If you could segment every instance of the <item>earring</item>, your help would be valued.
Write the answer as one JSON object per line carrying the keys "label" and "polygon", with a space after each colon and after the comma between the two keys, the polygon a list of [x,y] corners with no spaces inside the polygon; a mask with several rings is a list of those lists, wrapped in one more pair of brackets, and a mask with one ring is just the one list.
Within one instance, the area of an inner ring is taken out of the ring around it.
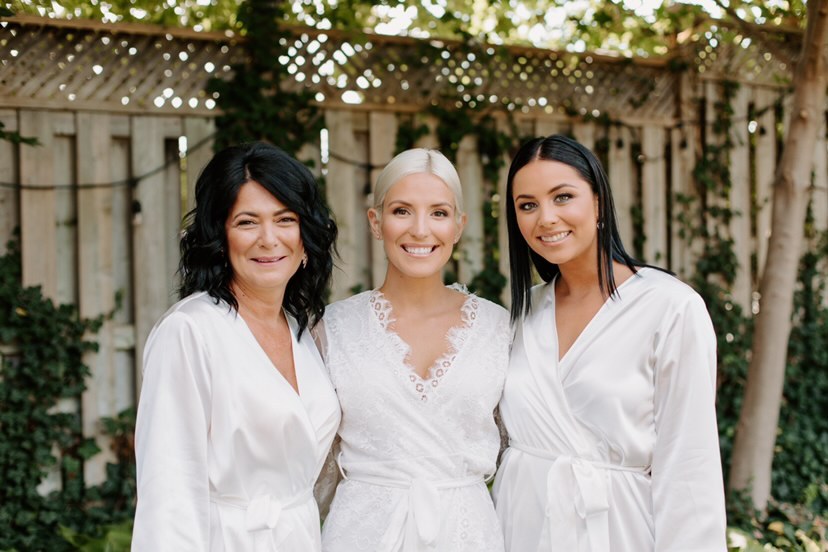
{"label": "earring", "polygon": [[374,230],[373,234],[376,240],[382,241],[382,238],[379,232],[375,231]]}
{"label": "earring", "polygon": [[604,223],[602,221],[598,221],[597,224],[597,229],[601,230],[602,229],[604,228]]}
{"label": "earring", "polygon": [[306,268],[308,261],[308,257],[306,253],[303,256],[301,263],[302,264],[302,268]]}

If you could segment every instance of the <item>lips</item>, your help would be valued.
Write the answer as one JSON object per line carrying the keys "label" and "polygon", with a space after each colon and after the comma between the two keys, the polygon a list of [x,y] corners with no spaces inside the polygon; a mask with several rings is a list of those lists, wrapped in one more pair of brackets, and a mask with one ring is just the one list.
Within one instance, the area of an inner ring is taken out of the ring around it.
{"label": "lips", "polygon": [[570,231],[559,232],[551,235],[545,236],[540,236],[539,240],[544,243],[553,244],[561,241],[573,233]]}
{"label": "lips", "polygon": [[285,256],[279,256],[277,257],[258,257],[251,259],[255,262],[262,264],[270,264],[275,263],[283,259]]}

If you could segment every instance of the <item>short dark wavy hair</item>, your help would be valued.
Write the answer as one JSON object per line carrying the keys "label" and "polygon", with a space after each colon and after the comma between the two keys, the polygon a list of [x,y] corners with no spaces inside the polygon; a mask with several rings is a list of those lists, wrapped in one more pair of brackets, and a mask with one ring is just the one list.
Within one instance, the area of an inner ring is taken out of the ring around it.
{"label": "short dark wavy hair", "polygon": [[184,234],[181,239],[179,273],[181,277],[180,298],[204,290],[218,302],[223,301],[237,311],[238,302],[230,287],[233,277],[233,270],[227,255],[226,221],[242,186],[251,180],[261,185],[283,204],[298,215],[301,237],[308,260],[306,267],[300,268],[288,282],[282,307],[298,321],[301,335],[305,328],[314,326],[324,314],[325,296],[332,274],[337,227],[313,177],[307,167],[275,146],[260,142],[230,146],[215,154],[199,176],[195,189],[195,208],[186,215]]}
{"label": "short dark wavy hair", "polygon": [[617,225],[617,218],[608,178],[600,162],[590,150],[576,141],[562,134],[535,138],[523,144],[513,158],[508,175],[506,195],[506,216],[508,235],[512,305],[511,310],[512,322],[531,311],[532,264],[544,281],[548,283],[560,272],[558,265],[550,263],[532,250],[522,236],[518,225],[513,194],[514,177],[520,169],[535,161],[556,161],[572,167],[587,182],[598,199],[599,222],[598,235],[598,256],[596,260],[600,288],[612,297],[616,296],[616,290],[612,264],[613,260],[625,265],[635,272],[641,266],[650,266],[632,257],[624,248]]}

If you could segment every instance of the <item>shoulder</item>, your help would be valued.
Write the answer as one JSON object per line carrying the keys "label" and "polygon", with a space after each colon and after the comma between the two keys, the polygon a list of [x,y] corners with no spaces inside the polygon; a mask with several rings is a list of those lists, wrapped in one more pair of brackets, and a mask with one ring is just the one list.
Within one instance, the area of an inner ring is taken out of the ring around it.
{"label": "shoulder", "polygon": [[234,314],[233,309],[227,304],[221,301],[217,302],[205,292],[197,292],[179,301],[170,307],[155,324],[151,333],[168,332],[200,334],[199,329],[208,325],[211,320],[216,320]]}
{"label": "shoulder", "polygon": [[326,306],[324,319],[327,323],[338,318],[351,316],[356,312],[363,310],[368,303],[373,292],[372,289],[335,302]]}
{"label": "shoulder", "polygon": [[[656,299],[667,308],[680,308],[689,304],[704,305],[702,298],[691,286],[670,274],[653,268],[643,267],[631,276],[633,286],[641,292]],[[623,300],[624,287],[622,283],[619,293]]]}
{"label": "shoulder", "polygon": [[477,308],[482,316],[485,316],[494,319],[499,324],[509,324],[509,314],[508,310],[490,300],[471,294],[473,301],[477,304]]}

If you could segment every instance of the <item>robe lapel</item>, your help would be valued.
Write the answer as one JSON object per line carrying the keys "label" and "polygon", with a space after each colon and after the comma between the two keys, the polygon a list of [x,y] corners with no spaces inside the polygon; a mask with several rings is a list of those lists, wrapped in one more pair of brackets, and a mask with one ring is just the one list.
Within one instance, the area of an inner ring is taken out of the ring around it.
{"label": "robe lapel", "polygon": [[533,291],[532,311],[524,320],[519,330],[524,350],[525,362],[538,386],[538,390],[544,397],[544,403],[548,410],[548,417],[556,421],[555,428],[560,434],[556,436],[561,441],[552,445],[561,452],[580,456],[588,450],[583,439],[578,425],[573,416],[563,389],[558,358],[558,342],[555,324],[554,295],[554,284],[536,287]]}

